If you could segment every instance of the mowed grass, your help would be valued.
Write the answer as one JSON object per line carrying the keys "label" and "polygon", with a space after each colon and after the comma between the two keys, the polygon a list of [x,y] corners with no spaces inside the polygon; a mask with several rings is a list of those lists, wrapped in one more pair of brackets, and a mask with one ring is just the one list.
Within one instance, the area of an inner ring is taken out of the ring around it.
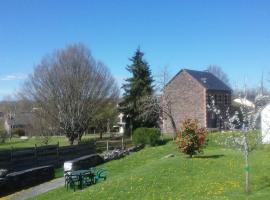
{"label": "mowed grass", "polygon": [[[240,152],[215,145],[209,145],[202,156],[190,159],[185,155],[179,153],[174,142],[170,142],[165,145],[156,147],[148,147],[139,152],[130,155],[120,160],[112,161],[105,164],[100,167],[108,170],[108,177],[106,181],[91,186],[82,190],[76,190],[76,193],[71,190],[67,190],[63,187],[38,196],[32,199],[44,200],[51,199],[98,199],[102,200],[113,199],[130,199],[134,200],[148,199],[146,200],[171,199],[199,199],[270,199],[270,147],[266,146],[255,151],[251,155],[251,186],[252,192],[248,196],[244,191],[244,159]],[[164,158],[167,154],[174,154],[174,157]]]}
{"label": "mowed grass", "polygon": [[[32,137],[28,139],[21,139],[17,137],[13,137],[11,140],[7,139],[6,140],[4,143],[0,143],[0,151],[2,150],[14,148],[18,149],[20,148],[35,147],[35,145],[40,146],[46,145],[43,143],[43,139],[39,137]],[[48,146],[49,145],[55,145],[59,143],[60,146],[65,146],[69,145],[69,141],[68,141],[67,137],[63,136],[51,136],[49,140]],[[96,135],[87,135],[82,137],[82,140],[87,140],[92,139],[96,137]]]}

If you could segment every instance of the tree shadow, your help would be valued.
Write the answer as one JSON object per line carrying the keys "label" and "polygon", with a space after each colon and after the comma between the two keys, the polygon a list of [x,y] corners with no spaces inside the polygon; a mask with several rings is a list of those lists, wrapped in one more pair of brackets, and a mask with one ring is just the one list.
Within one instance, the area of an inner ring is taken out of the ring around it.
{"label": "tree shadow", "polygon": [[216,155],[202,155],[194,156],[193,158],[208,159],[215,159],[226,156],[223,154],[218,154]]}
{"label": "tree shadow", "polygon": [[261,178],[259,182],[261,186],[257,188],[259,189],[257,190],[262,190],[266,188],[270,187],[270,177],[266,176],[265,176]]}
{"label": "tree shadow", "polygon": [[158,145],[165,145],[170,141],[172,141],[172,139],[166,138],[165,137],[162,141],[161,138],[158,142]]}

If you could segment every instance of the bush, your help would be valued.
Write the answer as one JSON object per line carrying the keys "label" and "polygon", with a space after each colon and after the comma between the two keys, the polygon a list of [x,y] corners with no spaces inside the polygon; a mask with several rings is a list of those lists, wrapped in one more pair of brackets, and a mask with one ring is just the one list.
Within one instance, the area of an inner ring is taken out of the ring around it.
{"label": "bush", "polygon": [[19,137],[24,136],[25,136],[25,130],[21,128],[16,128],[12,129],[12,130],[11,134],[14,135],[18,135]]}
{"label": "bush", "polygon": [[178,147],[183,153],[187,154],[191,157],[196,154],[202,152],[202,149],[205,143],[206,133],[207,132],[205,128],[200,127],[200,126],[197,120],[194,120],[188,119],[184,121],[181,127],[181,131],[179,133],[177,137],[176,144],[177,142]]}
{"label": "bush", "polygon": [[0,144],[3,143],[5,143],[5,141],[8,137],[7,132],[3,130],[0,130]]}
{"label": "bush", "polygon": [[147,144],[153,146],[157,145],[159,143],[159,139],[161,134],[160,130],[156,128],[138,128],[134,131],[133,138],[133,142],[136,144],[141,144],[145,145]]}

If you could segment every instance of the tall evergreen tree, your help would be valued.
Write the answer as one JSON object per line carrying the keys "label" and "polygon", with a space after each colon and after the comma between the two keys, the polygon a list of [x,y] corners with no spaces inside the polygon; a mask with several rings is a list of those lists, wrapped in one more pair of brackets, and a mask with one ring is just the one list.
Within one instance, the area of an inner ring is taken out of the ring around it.
{"label": "tall evergreen tree", "polygon": [[120,104],[120,110],[125,114],[127,123],[129,128],[133,128],[134,129],[138,127],[153,127],[157,125],[158,116],[155,113],[145,116],[142,115],[143,100],[147,97],[153,95],[154,91],[153,87],[153,79],[149,65],[146,60],[143,59],[144,53],[138,48],[135,53],[133,57],[129,59],[132,63],[125,68],[133,75],[131,77],[125,80],[126,82],[122,87],[124,90],[123,96],[123,100]]}

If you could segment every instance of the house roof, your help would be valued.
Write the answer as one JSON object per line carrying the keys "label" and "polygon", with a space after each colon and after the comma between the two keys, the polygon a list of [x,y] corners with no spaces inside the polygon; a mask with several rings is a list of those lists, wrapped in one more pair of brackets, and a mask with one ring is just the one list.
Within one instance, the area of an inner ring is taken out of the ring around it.
{"label": "house roof", "polygon": [[30,125],[34,118],[34,114],[30,112],[23,112],[19,113],[16,113],[15,117],[11,121],[9,118],[8,123],[13,125],[14,126],[25,126]]}
{"label": "house roof", "polygon": [[186,69],[182,69],[169,81],[167,85],[175,79],[178,75],[184,71],[186,72],[199,82],[202,86],[208,90],[212,90],[227,91],[231,91],[231,88],[226,84],[214,75],[211,73],[207,71],[199,71]]}
{"label": "house roof", "polygon": [[255,108],[255,104],[247,99],[245,98],[237,98],[233,100],[233,104],[236,106],[242,106],[240,105],[245,106],[251,108]]}

